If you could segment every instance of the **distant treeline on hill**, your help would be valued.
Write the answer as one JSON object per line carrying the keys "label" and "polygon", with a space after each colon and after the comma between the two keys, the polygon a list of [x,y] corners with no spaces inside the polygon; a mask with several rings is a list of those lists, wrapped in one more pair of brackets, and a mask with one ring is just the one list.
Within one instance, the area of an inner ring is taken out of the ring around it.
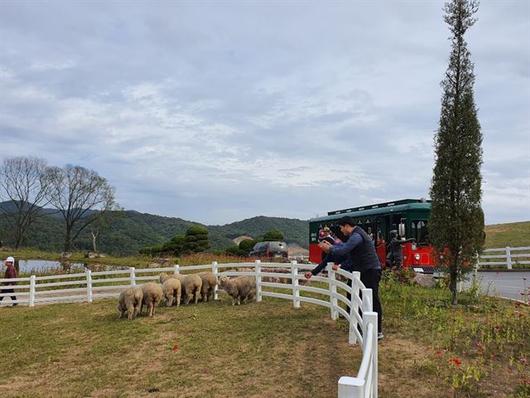
{"label": "distant treeline on hill", "polygon": [[[167,241],[178,234],[184,234],[190,226],[200,224],[178,218],[160,216],[132,211],[110,211],[108,215],[108,223],[100,232],[98,239],[98,251],[115,255],[128,255],[137,254],[140,249],[149,246],[160,244]],[[260,216],[225,225],[205,226],[208,228],[211,251],[223,250],[233,245],[232,239],[242,235],[246,235],[256,238],[273,229],[280,230],[288,243],[295,243],[303,247],[308,248],[308,221],[293,219]],[[53,209],[42,209],[45,215],[36,219],[29,232],[23,246],[49,251],[62,251],[64,240],[63,219]],[[74,243],[76,250],[92,250],[92,239],[89,230],[83,232]],[[4,215],[0,214],[0,240],[6,246],[12,245],[12,237]],[[0,206],[6,210],[9,206],[9,202],[2,202]]]}

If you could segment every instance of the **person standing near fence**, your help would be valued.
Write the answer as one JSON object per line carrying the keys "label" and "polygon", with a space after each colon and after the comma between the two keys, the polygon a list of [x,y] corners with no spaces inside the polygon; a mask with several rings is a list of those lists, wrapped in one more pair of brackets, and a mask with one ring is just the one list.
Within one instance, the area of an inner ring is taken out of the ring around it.
{"label": "person standing near fence", "polygon": [[[5,267],[6,265],[5,278],[10,279],[17,278],[17,272],[15,268],[15,261],[13,257],[9,256],[4,262]],[[15,295],[15,290],[12,288],[0,288],[0,293],[12,293],[11,298],[13,302],[13,306],[17,305],[16,301],[17,299]],[[4,286],[11,286],[17,283],[8,281],[3,283]],[[4,296],[0,296],[0,302],[3,300]]]}
{"label": "person standing near fence", "polygon": [[376,253],[374,243],[363,229],[357,225],[351,217],[343,217],[338,222],[342,234],[348,237],[347,242],[332,245],[324,241],[319,244],[320,248],[331,256],[337,258],[347,257],[341,263],[340,267],[350,272],[355,271],[359,271],[361,280],[366,288],[372,289],[373,310],[378,313],[378,338],[383,339],[382,326],[382,308],[379,296],[379,284],[381,277],[381,265]]}

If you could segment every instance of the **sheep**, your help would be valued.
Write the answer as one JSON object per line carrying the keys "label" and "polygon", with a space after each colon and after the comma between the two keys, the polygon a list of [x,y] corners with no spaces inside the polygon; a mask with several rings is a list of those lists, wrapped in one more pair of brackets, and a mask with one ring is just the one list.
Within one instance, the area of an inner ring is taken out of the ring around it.
{"label": "sheep", "polygon": [[229,294],[232,298],[232,305],[236,304],[240,305],[242,301],[247,301],[253,299],[255,295],[256,285],[255,278],[246,276],[241,276],[233,279],[226,277],[220,278],[220,285],[222,289]]}
{"label": "sheep", "polygon": [[172,275],[168,275],[168,274],[164,272],[165,273],[161,273],[159,276],[160,283],[162,284],[167,280],[176,276]]}
{"label": "sheep", "polygon": [[193,297],[195,305],[198,303],[199,295],[201,291],[202,285],[202,281],[201,277],[197,274],[190,274],[188,275],[176,275],[176,277],[180,279],[181,282],[183,295],[185,295],[184,302],[187,305]]}
{"label": "sheep", "polygon": [[213,273],[209,272],[204,272],[199,274],[202,280],[201,296],[202,302],[206,302],[213,299],[214,290],[218,283],[217,278]]}
{"label": "sheep", "polygon": [[167,306],[172,306],[175,300],[178,308],[180,306],[181,296],[181,280],[174,278],[167,278],[162,284],[162,289],[164,294],[164,298],[166,299]]}
{"label": "sheep", "polygon": [[166,281],[171,278],[180,280],[181,284],[181,297],[184,304],[188,304],[191,300],[193,298],[195,304],[197,304],[201,290],[202,286],[202,281],[201,277],[197,274],[190,274],[186,275],[178,274],[169,275],[165,273],[161,273],[159,278],[162,283]]}
{"label": "sheep", "polygon": [[162,286],[154,282],[150,282],[141,286],[143,291],[143,298],[140,310],[140,314],[142,312],[144,304],[147,306],[148,316],[153,317],[155,310],[156,305],[160,302],[163,296]]}
{"label": "sheep", "polygon": [[117,308],[121,319],[127,312],[127,318],[130,320],[134,319],[139,313],[143,298],[143,291],[141,287],[131,287],[126,289],[120,293],[119,300]]}

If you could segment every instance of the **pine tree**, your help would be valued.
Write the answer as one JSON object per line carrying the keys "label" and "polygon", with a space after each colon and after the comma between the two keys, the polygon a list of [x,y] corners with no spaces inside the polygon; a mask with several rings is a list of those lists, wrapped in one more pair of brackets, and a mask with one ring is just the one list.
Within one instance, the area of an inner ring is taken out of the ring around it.
{"label": "pine tree", "polygon": [[467,272],[471,271],[484,241],[484,219],[481,207],[481,192],[482,137],[475,104],[473,88],[475,78],[468,48],[463,34],[476,22],[474,15],[478,10],[478,2],[474,0],[453,0],[445,4],[445,20],[451,33],[452,48],[446,73],[441,85],[443,91],[439,129],[435,136],[435,165],[430,193],[432,201],[432,209],[430,223],[430,236],[433,244],[440,255],[441,262],[448,270],[450,277],[450,288],[452,295],[452,303],[457,305],[457,282]]}

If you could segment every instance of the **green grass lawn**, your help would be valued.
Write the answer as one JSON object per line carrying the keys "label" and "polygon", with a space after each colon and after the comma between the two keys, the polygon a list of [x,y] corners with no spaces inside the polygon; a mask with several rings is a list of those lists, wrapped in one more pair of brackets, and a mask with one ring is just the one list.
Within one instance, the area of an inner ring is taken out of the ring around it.
{"label": "green grass lawn", "polygon": [[[0,397],[52,397],[56,396],[93,397],[336,397],[338,378],[343,375],[355,376],[361,357],[360,347],[347,345],[347,325],[344,320],[330,321],[328,309],[304,303],[296,311],[288,301],[268,299],[233,308],[225,295],[221,301],[174,308],[159,307],[154,318],[141,317],[133,321],[117,319],[116,300],[104,300],[89,304],[61,304],[32,308],[0,308],[0,359]],[[475,298],[472,294],[461,295],[458,307],[449,306],[449,293],[442,289],[428,289],[401,284],[390,278],[382,282],[381,288],[384,311],[384,331],[386,336],[379,346],[379,391],[382,398],[421,397],[530,397],[530,379],[527,365],[530,347],[530,310],[528,306],[486,297]]]}
{"label": "green grass lawn", "polygon": [[489,225],[485,227],[486,237],[485,248],[500,248],[508,246],[513,247],[526,247],[530,246],[530,221],[522,222]]}
{"label": "green grass lawn", "polygon": [[220,302],[173,308],[159,307],[154,318],[142,317],[133,321],[117,320],[116,300],[101,301],[91,304],[65,304],[33,308],[3,308],[0,312],[1,333],[0,340],[2,367],[0,373],[0,396],[132,396],[204,397],[261,396],[326,397],[336,390],[337,375],[352,374],[358,365],[360,354],[358,347],[348,347],[346,325],[330,321],[327,309],[311,306],[295,311],[288,302],[275,300],[232,307],[227,298]]}

